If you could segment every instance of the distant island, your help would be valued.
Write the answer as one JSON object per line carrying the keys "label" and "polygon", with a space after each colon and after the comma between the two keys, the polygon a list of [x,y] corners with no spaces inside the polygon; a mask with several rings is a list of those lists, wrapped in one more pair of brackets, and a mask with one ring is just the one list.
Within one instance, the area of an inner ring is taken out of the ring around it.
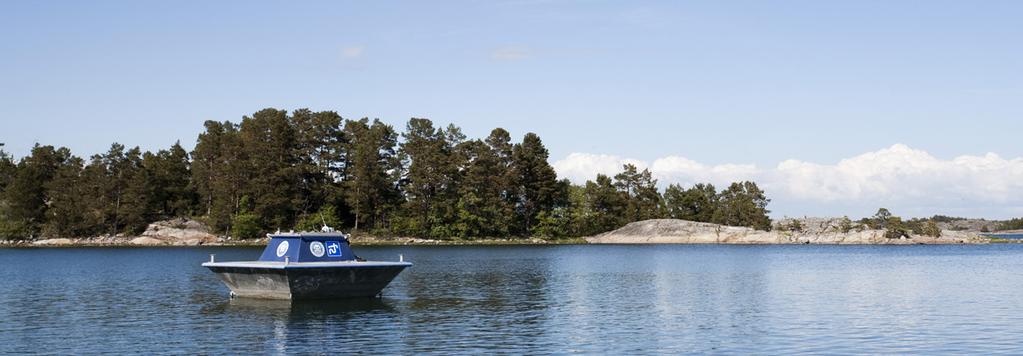
{"label": "distant island", "polygon": [[[548,152],[538,134],[527,133],[516,143],[505,129],[495,128],[486,138],[468,139],[455,124],[440,127],[425,118],[411,118],[401,132],[377,119],[348,120],[331,111],[263,109],[236,122],[206,121],[191,153],[178,144],[152,153],[114,143],[107,152],[81,159],[66,148],[37,144],[28,156],[17,159],[0,149],[0,243],[30,245],[40,242],[125,245],[258,243],[265,233],[280,230],[311,231],[325,224],[353,232],[359,241],[511,242],[622,241],[632,223],[644,221],[660,229],[673,224],[672,235],[691,228],[703,237],[708,229],[744,237],[719,241],[825,242],[830,234],[847,234],[842,240],[881,243],[927,238],[977,242],[961,234],[1023,228],[1023,220],[991,221],[938,216],[903,220],[882,207],[875,216],[854,220],[847,217],[823,219],[830,228],[817,231],[818,219],[769,219],[768,196],[754,181],[735,182],[720,190],[707,182],[686,187],[674,183],[661,190],[649,171],[627,164],[614,177],[600,174],[580,186],[558,178],[548,159]],[[164,238],[153,230],[172,226],[206,235],[196,239]],[[982,221],[959,229],[956,223]]]}

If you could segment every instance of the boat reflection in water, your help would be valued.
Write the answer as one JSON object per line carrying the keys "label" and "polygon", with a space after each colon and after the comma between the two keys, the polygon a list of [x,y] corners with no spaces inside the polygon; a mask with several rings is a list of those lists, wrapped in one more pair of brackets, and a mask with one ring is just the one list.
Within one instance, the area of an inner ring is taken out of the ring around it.
{"label": "boat reflection in water", "polygon": [[351,249],[347,235],[324,228],[325,232],[315,233],[303,233],[269,234],[271,239],[258,261],[216,262],[211,254],[211,261],[201,264],[218,275],[231,291],[231,296],[267,299],[304,299],[361,298],[378,296],[384,288],[404,269],[412,265],[401,258],[397,262],[383,261],[365,261],[355,255]]}

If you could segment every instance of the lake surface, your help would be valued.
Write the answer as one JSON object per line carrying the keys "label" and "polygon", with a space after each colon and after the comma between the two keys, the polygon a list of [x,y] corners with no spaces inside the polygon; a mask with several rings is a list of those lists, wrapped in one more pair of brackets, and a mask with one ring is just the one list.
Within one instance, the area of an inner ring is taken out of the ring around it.
{"label": "lake surface", "polygon": [[248,248],[160,248],[0,249],[0,354],[30,353],[65,354],[102,353],[188,354],[313,353],[564,353],[889,354],[1023,354],[1023,246],[1014,243],[982,246],[749,246],[626,245],[477,247],[357,247],[363,258],[396,260],[399,253],[416,264],[401,274],[378,300],[295,303],[229,299],[227,288],[200,264],[216,252],[218,261],[255,259],[261,250]]}

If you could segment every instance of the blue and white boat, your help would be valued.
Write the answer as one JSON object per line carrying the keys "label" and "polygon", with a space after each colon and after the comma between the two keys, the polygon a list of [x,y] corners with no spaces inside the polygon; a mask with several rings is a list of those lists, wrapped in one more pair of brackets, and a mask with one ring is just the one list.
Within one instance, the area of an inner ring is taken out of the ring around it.
{"label": "blue and white boat", "polygon": [[258,261],[215,262],[213,254],[210,261],[202,264],[216,274],[230,290],[232,296],[271,299],[316,299],[372,297],[380,295],[381,291],[403,270],[413,264],[400,257],[398,262],[374,261],[365,261],[355,255],[350,246],[348,235],[325,228],[325,232],[309,233],[277,233],[268,235],[271,239]]}

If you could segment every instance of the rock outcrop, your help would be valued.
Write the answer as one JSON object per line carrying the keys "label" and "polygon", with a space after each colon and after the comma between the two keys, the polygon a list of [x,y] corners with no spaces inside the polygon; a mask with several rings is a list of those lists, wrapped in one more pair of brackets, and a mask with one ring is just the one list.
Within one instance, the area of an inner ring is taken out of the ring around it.
{"label": "rock outcrop", "polygon": [[634,222],[616,230],[586,238],[589,243],[670,243],[693,244],[920,244],[985,243],[989,240],[974,233],[955,231],[943,231],[941,237],[914,236],[907,238],[892,239],[886,238],[883,230],[851,230],[843,232],[838,222],[834,223],[828,218],[813,218],[802,231],[761,231],[748,228],[672,219],[657,219]]}
{"label": "rock outcrop", "polygon": [[74,241],[70,239],[64,238],[56,238],[52,239],[39,240],[32,242],[32,245],[39,246],[56,246],[71,245]]}
{"label": "rock outcrop", "polygon": [[218,237],[210,233],[208,227],[199,221],[183,218],[174,219],[155,222],[149,225],[140,237],[130,240],[133,245],[161,245],[165,244],[194,246],[215,243],[219,241]]}

